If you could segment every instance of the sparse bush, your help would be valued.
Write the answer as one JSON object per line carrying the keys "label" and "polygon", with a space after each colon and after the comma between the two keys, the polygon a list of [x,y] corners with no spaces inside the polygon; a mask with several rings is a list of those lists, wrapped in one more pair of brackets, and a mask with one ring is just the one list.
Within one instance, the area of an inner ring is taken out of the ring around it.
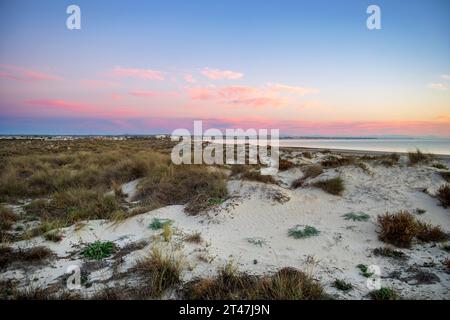
{"label": "sparse bush", "polygon": [[296,227],[289,229],[288,234],[289,236],[294,238],[297,239],[306,238],[319,235],[320,231],[315,228],[316,227],[310,226],[305,226],[304,228],[300,228],[302,227],[298,225]]}
{"label": "sparse bush", "polygon": [[276,183],[272,175],[260,175],[262,174],[258,171],[247,171],[242,174],[242,178],[246,180],[262,182],[263,183],[274,184]]}
{"label": "sparse bush", "polygon": [[438,199],[445,208],[450,206],[450,184],[445,184],[439,188],[436,195]]}
{"label": "sparse bush", "polygon": [[426,154],[417,149],[416,152],[409,152],[408,154],[409,162],[412,166],[413,165],[421,163],[426,163],[432,160],[435,157],[431,154]]}
{"label": "sparse bush", "polygon": [[257,246],[261,247],[265,245],[266,245],[267,242],[264,239],[260,238],[247,238],[247,241],[252,244]]}
{"label": "sparse bush", "polygon": [[415,218],[409,212],[403,211],[395,214],[391,214],[387,213],[383,215],[378,216],[379,236],[380,240],[385,242],[390,243],[399,247],[410,247],[412,240],[416,235],[418,231],[418,227]]}
{"label": "sparse bush", "polygon": [[0,270],[13,263],[41,263],[45,261],[54,256],[53,252],[47,248],[40,246],[24,249],[13,249],[9,247],[5,246],[0,246]]}
{"label": "sparse bush", "polygon": [[378,216],[379,238],[383,241],[401,247],[410,247],[414,237],[422,241],[429,242],[438,242],[448,240],[448,235],[442,231],[441,227],[426,224],[417,220],[413,215],[406,211],[402,211],[395,214],[391,214],[387,213],[383,215]]}
{"label": "sparse bush", "polygon": [[302,155],[303,157],[308,159],[312,159],[313,156],[311,152],[303,152]]}
{"label": "sparse bush", "polygon": [[295,165],[290,161],[282,159],[280,159],[279,162],[279,170],[281,171],[285,171],[290,169],[294,167]]}
{"label": "sparse bush", "polygon": [[63,238],[59,230],[51,230],[53,231],[46,232],[44,235],[45,240],[55,242],[60,242],[62,239]]}
{"label": "sparse bush", "polygon": [[173,233],[170,224],[164,224],[163,228],[163,232],[162,235],[165,242],[170,242]]}
{"label": "sparse bush", "polygon": [[97,241],[86,246],[81,253],[85,258],[93,260],[100,260],[104,258],[106,258],[110,256],[115,252],[117,248],[115,244],[109,241],[105,242]]}
{"label": "sparse bush", "polygon": [[446,171],[444,172],[440,172],[440,174],[442,177],[446,182],[450,182],[450,171]]}
{"label": "sparse bush", "polygon": [[342,193],[345,189],[343,180],[339,177],[328,179],[326,180],[318,181],[313,184],[316,187],[320,188],[326,192],[331,194],[334,195],[341,195]]}
{"label": "sparse bush", "polygon": [[373,300],[396,300],[398,299],[398,295],[397,294],[393,289],[385,287],[383,287],[378,290],[373,290],[375,291],[370,292],[370,295]]}
{"label": "sparse bush", "polygon": [[350,165],[355,163],[355,158],[351,157],[343,157],[329,156],[328,158],[322,161],[321,160],[321,165],[325,168],[333,168]]}
{"label": "sparse bush", "polygon": [[200,279],[192,281],[185,286],[184,292],[187,299],[214,300],[310,300],[324,299],[326,296],[321,285],[303,272],[292,268],[284,268],[280,270],[272,276],[254,276],[238,272],[232,265],[227,265],[225,268],[221,269],[216,277],[212,278]]}
{"label": "sparse bush", "polygon": [[382,156],[380,162],[383,165],[387,167],[391,167],[397,164],[400,159],[400,157],[398,154],[394,153],[391,154],[386,156]]}

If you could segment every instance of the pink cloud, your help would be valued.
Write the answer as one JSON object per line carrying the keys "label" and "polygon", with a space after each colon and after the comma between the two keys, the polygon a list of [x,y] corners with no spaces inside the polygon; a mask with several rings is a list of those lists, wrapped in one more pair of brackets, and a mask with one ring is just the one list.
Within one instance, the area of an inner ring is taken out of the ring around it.
{"label": "pink cloud", "polygon": [[184,80],[188,83],[195,83],[197,82],[195,78],[190,74],[188,74],[184,76]]}
{"label": "pink cloud", "polygon": [[124,68],[119,66],[113,69],[111,74],[115,77],[122,78],[135,78],[147,80],[157,80],[161,81],[165,79],[164,75],[162,72],[149,69],[128,68]]}
{"label": "pink cloud", "polygon": [[193,100],[206,100],[213,99],[215,96],[215,91],[213,87],[196,87],[192,88],[187,88],[187,93],[189,97]]}
{"label": "pink cloud", "polygon": [[204,69],[203,69],[201,73],[206,77],[213,80],[227,79],[232,80],[239,79],[243,78],[244,74],[242,73],[226,70],[210,69],[206,68]]}
{"label": "pink cloud", "polygon": [[0,65],[0,77],[3,78],[11,79],[19,81],[29,82],[48,81],[55,81],[62,80],[62,77],[35,70],[9,65]]}
{"label": "pink cloud", "polygon": [[300,96],[305,96],[303,95],[317,93],[320,91],[318,89],[314,88],[299,87],[286,85],[284,84],[270,84],[268,85],[269,89],[279,92],[284,92],[296,94]]}
{"label": "pink cloud", "polygon": [[164,96],[168,96],[175,97],[173,96],[178,96],[180,95],[176,92],[166,92],[143,90],[137,90],[130,92],[131,95],[137,97],[151,97]]}
{"label": "pink cloud", "polygon": [[93,105],[82,103],[72,102],[60,99],[38,99],[36,100],[29,100],[25,103],[29,105],[36,106],[53,107],[61,110],[81,112],[87,112],[95,110],[97,108]]}
{"label": "pink cloud", "polygon": [[116,88],[120,86],[120,84],[116,82],[102,80],[89,79],[85,79],[80,81],[80,82],[84,87],[91,89],[101,89]]}

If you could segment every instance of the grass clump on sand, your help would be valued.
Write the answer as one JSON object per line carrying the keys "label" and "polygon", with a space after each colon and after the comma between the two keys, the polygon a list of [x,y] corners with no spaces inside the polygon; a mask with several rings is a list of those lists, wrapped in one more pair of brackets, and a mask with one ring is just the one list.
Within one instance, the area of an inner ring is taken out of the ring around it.
{"label": "grass clump on sand", "polygon": [[440,174],[442,177],[446,182],[450,182],[450,171],[443,171],[445,172],[440,172]]}
{"label": "grass clump on sand", "polygon": [[380,157],[381,158],[380,163],[385,166],[387,167],[391,167],[399,163],[400,157],[398,154],[392,153],[392,154]]}
{"label": "grass clump on sand", "polygon": [[308,275],[294,268],[284,268],[272,275],[268,276],[255,276],[244,273],[238,272],[234,266],[228,264],[219,271],[218,275],[214,277],[195,280],[187,284],[184,289],[184,294],[186,299],[201,300],[302,300],[316,300],[326,298],[322,285],[314,280]]}
{"label": "grass clump on sand", "polygon": [[371,291],[370,293],[370,297],[374,300],[396,300],[399,298],[398,295],[392,288],[383,287],[378,290]]}
{"label": "grass clump on sand", "polygon": [[440,227],[424,223],[419,221],[410,213],[406,211],[400,211],[400,212],[393,214],[386,213],[386,214],[378,216],[379,240],[392,244],[399,247],[410,247],[413,239],[416,237],[420,240],[426,242],[438,242],[448,240],[448,235],[442,231]]}
{"label": "grass clump on sand", "polygon": [[444,184],[446,185],[442,185],[438,190],[436,196],[443,206],[446,208],[450,206],[450,184]]}
{"label": "grass clump on sand", "polygon": [[17,215],[12,212],[12,210],[4,206],[0,205],[0,230],[10,230],[13,225],[18,219]]}
{"label": "grass clump on sand", "polygon": [[188,242],[193,243],[199,244],[203,242],[203,240],[200,232],[195,232],[191,234],[184,237],[184,241]]}
{"label": "grass clump on sand", "polygon": [[280,159],[279,162],[279,170],[281,171],[285,171],[290,169],[294,167],[296,165],[290,161],[284,159]]}
{"label": "grass clump on sand", "polygon": [[141,289],[141,295],[151,298],[159,298],[169,289],[180,283],[180,279],[182,268],[181,260],[173,255],[163,254],[161,250],[155,247],[154,247],[149,257],[139,260],[133,269],[142,278],[144,285]]}
{"label": "grass clump on sand", "polygon": [[58,231],[60,230],[52,230],[47,232],[43,235],[45,240],[53,242],[60,242],[63,238],[62,234]]}
{"label": "grass clump on sand", "polygon": [[359,221],[365,221],[369,220],[370,216],[367,214],[363,212],[349,212],[351,213],[347,213],[342,216],[343,218],[344,216],[345,220]]}
{"label": "grass clump on sand", "polygon": [[320,188],[326,192],[331,194],[334,195],[341,195],[342,193],[345,189],[344,183],[341,177],[337,177],[335,178],[328,179],[326,180],[318,181],[313,184],[316,187]]}
{"label": "grass clump on sand", "polygon": [[361,273],[364,277],[369,278],[374,274],[370,272],[369,273],[369,269],[368,266],[363,264],[359,264],[358,266],[357,264],[357,268],[361,271]]}
{"label": "grass clump on sand", "polygon": [[303,228],[299,225],[296,226],[288,230],[288,235],[293,238],[298,239],[306,238],[319,235],[320,233],[321,232],[314,227],[312,226],[306,226]]}
{"label": "grass clump on sand", "polygon": [[352,284],[345,281],[343,280],[337,279],[333,282],[333,286],[339,290],[346,292],[347,292],[353,289],[353,285]]}
{"label": "grass clump on sand", "polygon": [[173,223],[173,220],[167,219],[153,218],[152,222],[149,224],[149,228],[153,230],[163,229],[166,225],[170,225],[169,226]]}
{"label": "grass clump on sand", "polygon": [[100,260],[104,258],[106,258],[110,256],[115,252],[117,248],[115,244],[109,241],[105,242],[97,241],[86,246],[81,253],[85,258],[92,260]]}
{"label": "grass clump on sand", "polygon": [[409,152],[408,155],[409,162],[412,166],[413,165],[421,163],[426,163],[432,160],[435,157],[431,154],[426,154],[417,149],[416,152]]}
{"label": "grass clump on sand", "polygon": [[355,158],[353,157],[342,157],[334,156],[330,156],[325,159],[321,161],[321,165],[325,168],[333,168],[350,165],[355,163]]}
{"label": "grass clump on sand", "polygon": [[262,238],[258,238],[254,237],[256,238],[248,238],[246,239],[248,243],[252,244],[256,246],[262,247],[267,244],[266,240]]}

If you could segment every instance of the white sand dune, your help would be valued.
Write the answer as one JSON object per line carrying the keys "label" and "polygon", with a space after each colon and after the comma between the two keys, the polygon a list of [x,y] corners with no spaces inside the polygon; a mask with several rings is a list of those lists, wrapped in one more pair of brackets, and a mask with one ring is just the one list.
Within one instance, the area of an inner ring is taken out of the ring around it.
{"label": "white sand dune", "polygon": [[[369,291],[366,280],[357,268],[357,264],[374,265],[381,267],[381,285],[395,288],[402,297],[417,299],[450,299],[450,275],[445,272],[441,262],[449,256],[439,245],[416,243],[409,249],[399,249],[410,258],[403,262],[384,257],[373,256],[372,249],[386,245],[377,239],[376,219],[379,214],[404,210],[414,211],[419,207],[427,212],[417,217],[421,220],[440,226],[450,233],[450,212],[439,205],[437,200],[422,190],[434,191],[445,182],[435,168],[424,166],[402,166],[386,167],[377,165],[370,167],[371,175],[354,166],[348,166],[329,170],[313,180],[341,176],[345,182],[346,189],[342,196],[330,195],[319,189],[308,187],[293,190],[286,187],[303,173],[297,168],[278,173],[277,178],[282,186],[235,180],[229,181],[230,199],[208,213],[197,216],[187,216],[182,206],[169,206],[130,218],[118,224],[104,221],[88,221],[79,231],[73,226],[64,230],[64,239],[59,243],[48,242],[40,238],[13,244],[19,247],[45,245],[58,254],[58,259],[50,266],[34,269],[32,273],[8,271],[0,275],[0,279],[22,279],[43,287],[60,280],[70,264],[84,265],[81,257],[70,254],[79,251],[77,246],[97,240],[112,241],[122,247],[129,243],[146,240],[150,243],[143,249],[130,253],[119,267],[119,272],[124,272],[134,264],[137,259],[148,254],[160,231],[151,230],[148,226],[155,217],[173,220],[176,230],[171,244],[161,244],[168,250],[173,250],[185,259],[184,280],[212,275],[227,262],[232,261],[237,264],[240,270],[255,274],[264,274],[286,266],[294,267],[309,272],[326,286],[326,291],[341,299],[366,299]],[[313,226],[321,232],[318,236],[302,239],[295,239],[288,236],[288,230],[296,225]],[[438,278],[438,282],[431,284],[417,284],[413,277],[418,271],[434,273]],[[89,281],[108,280],[112,275],[112,269],[107,266],[89,275]],[[345,294],[331,286],[334,279],[343,279],[353,284],[355,289]],[[368,221],[347,221],[341,216],[350,212],[363,212],[371,216]],[[204,242],[200,244],[193,244],[183,241],[184,236],[194,232],[200,232]],[[286,202],[278,202],[275,198],[282,194],[290,199]],[[127,193],[132,195],[135,184],[127,185]],[[248,239],[259,240],[259,246]],[[95,290],[95,285],[90,290]]]}

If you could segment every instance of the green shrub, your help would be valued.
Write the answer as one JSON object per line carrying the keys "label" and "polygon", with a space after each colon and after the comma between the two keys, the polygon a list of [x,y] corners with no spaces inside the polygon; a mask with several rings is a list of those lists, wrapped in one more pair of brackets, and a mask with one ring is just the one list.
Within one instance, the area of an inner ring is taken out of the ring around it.
{"label": "green shrub", "polygon": [[104,258],[106,258],[112,255],[116,250],[116,245],[112,242],[108,241],[106,242],[96,241],[86,246],[81,253],[85,258],[93,260],[100,260]]}

